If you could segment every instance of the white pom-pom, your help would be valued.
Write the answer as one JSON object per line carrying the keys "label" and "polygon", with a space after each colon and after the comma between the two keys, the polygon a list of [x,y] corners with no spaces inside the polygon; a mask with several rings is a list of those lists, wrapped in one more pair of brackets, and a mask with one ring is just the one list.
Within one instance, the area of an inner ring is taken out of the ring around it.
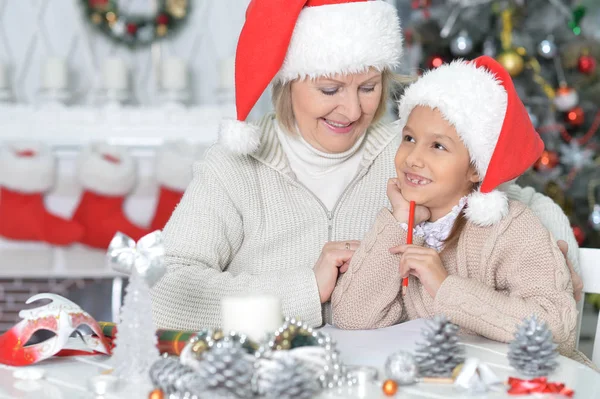
{"label": "white pom-pom", "polygon": [[509,208],[508,203],[508,199],[506,193],[498,190],[495,190],[489,193],[474,192],[468,196],[468,205],[465,210],[465,214],[468,220],[477,225],[482,226],[490,226],[502,220],[508,213]]}
{"label": "white pom-pom", "polygon": [[244,155],[253,153],[259,148],[260,144],[261,132],[259,128],[252,124],[232,119],[225,119],[221,121],[219,129],[219,143],[232,152],[237,154]]}

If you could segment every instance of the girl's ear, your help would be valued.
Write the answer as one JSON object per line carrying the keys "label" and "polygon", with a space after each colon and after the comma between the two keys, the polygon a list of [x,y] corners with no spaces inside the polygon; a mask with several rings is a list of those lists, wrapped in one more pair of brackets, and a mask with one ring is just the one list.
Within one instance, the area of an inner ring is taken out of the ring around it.
{"label": "girl's ear", "polygon": [[479,183],[481,180],[479,175],[474,165],[471,164],[468,171],[467,176],[468,180],[474,184]]}

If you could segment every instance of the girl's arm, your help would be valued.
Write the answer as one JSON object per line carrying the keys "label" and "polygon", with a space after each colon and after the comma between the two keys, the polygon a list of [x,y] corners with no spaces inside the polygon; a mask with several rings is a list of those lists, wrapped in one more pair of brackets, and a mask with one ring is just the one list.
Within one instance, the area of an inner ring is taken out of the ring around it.
{"label": "girl's arm", "polygon": [[[524,318],[535,314],[546,322],[551,330],[561,353],[569,356],[574,349],[577,315],[570,276],[565,260],[554,239],[530,210],[524,208],[499,235],[494,243],[487,243],[482,254],[471,256],[480,259],[483,263],[479,265],[477,273],[470,278],[454,275],[448,276],[439,289],[434,300],[435,312],[450,317],[452,321],[463,327],[494,340],[508,342],[513,339],[516,328]],[[464,245],[463,250],[468,251],[468,235],[458,245]],[[482,281],[495,281],[495,287],[489,286]],[[487,249],[491,252],[489,256],[484,256]]]}
{"label": "girl's arm", "polygon": [[[332,308],[333,322],[337,327],[347,329],[371,329],[389,326],[397,323],[406,318],[401,295],[401,286],[402,280],[399,273],[400,256],[389,253],[390,248],[406,242],[406,232],[395,219],[388,209],[384,208],[379,213],[374,224],[353,256],[348,270],[340,277],[332,295]],[[415,244],[423,245],[423,237],[414,237]]]}

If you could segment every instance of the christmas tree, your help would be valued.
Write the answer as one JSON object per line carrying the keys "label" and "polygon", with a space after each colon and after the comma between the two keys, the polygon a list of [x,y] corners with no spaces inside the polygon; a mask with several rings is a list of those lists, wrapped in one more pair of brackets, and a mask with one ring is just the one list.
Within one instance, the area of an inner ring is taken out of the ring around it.
{"label": "christmas tree", "polygon": [[157,347],[156,331],[152,317],[152,307],[149,288],[146,282],[134,266],[127,289],[120,315],[120,320],[117,327],[118,332],[115,341],[116,346],[113,351],[112,362],[116,375],[124,379],[139,379],[144,380],[148,379],[148,372],[153,363],[160,357]]}
{"label": "christmas tree", "polygon": [[518,183],[523,186],[531,186],[550,197],[561,206],[569,218],[579,245],[587,247],[600,247],[600,132],[600,73],[596,65],[600,57],[600,0],[567,1],[559,0],[396,0],[405,35],[405,53],[401,73],[415,75],[456,58],[472,59],[485,54],[498,60],[511,74],[520,97],[528,109],[532,121],[545,143],[546,150],[533,169],[520,177]]}

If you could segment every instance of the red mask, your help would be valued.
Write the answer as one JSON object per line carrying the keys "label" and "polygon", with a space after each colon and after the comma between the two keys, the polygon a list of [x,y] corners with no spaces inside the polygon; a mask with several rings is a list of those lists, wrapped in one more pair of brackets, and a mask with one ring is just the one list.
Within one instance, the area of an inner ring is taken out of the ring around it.
{"label": "red mask", "polygon": [[27,304],[43,299],[51,299],[50,303],[40,307],[20,311],[19,316],[23,319],[0,337],[0,363],[15,366],[20,366],[33,364],[61,353],[96,353],[109,354],[110,350],[99,325],[91,316],[74,303],[65,298],[54,294],[44,293],[33,296],[27,300]]}

